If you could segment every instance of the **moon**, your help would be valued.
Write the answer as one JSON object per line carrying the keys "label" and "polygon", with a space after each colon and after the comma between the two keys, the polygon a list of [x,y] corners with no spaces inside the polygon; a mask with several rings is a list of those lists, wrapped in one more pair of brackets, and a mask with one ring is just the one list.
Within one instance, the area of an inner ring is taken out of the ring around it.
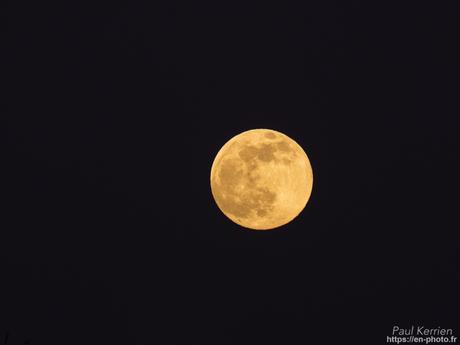
{"label": "moon", "polygon": [[305,207],[310,197],[313,184],[313,174],[311,165],[307,155],[300,145],[283,133],[269,129],[252,129],[239,134],[230,139],[218,152],[212,164],[210,179],[212,195],[218,207],[230,220],[243,227],[255,230],[268,230],[280,227],[290,222],[300,214]]}

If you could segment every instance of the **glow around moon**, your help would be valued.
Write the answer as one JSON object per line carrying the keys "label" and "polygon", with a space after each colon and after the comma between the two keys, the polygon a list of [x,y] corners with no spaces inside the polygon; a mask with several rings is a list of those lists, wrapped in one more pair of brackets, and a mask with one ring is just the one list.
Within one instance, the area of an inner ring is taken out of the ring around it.
{"label": "glow around moon", "polygon": [[306,205],[311,195],[313,180],[312,168],[305,152],[294,140],[279,132],[267,129],[254,129],[242,133],[229,140],[221,149],[216,156],[211,169],[211,186],[212,194],[220,210],[232,221],[244,227],[256,230],[267,230],[279,227],[291,221],[300,214]]}

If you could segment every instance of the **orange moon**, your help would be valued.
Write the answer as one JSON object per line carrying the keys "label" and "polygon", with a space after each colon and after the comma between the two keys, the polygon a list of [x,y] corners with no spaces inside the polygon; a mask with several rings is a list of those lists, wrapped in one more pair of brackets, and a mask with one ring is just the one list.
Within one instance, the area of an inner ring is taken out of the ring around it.
{"label": "orange moon", "polygon": [[307,155],[300,145],[283,133],[268,129],[252,129],[235,136],[225,143],[216,156],[212,165],[210,179],[212,195],[218,207],[229,219],[243,227],[255,230],[268,230],[280,227],[290,222],[300,214],[305,207],[311,195],[313,183],[313,174],[311,165]]}

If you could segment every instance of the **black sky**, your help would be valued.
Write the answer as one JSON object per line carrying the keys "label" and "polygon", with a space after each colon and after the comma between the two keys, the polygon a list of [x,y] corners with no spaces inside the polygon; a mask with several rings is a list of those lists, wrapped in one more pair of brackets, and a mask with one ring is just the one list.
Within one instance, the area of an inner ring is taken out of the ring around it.
{"label": "black sky", "polygon": [[[304,3],[302,7],[283,2],[255,4],[135,1],[31,1],[11,3],[6,11],[8,41],[4,45],[10,64],[4,109],[8,114],[1,195],[4,199],[0,236],[0,331],[9,331],[20,341],[31,338],[31,344],[159,344],[163,345],[292,344],[384,344],[394,325],[458,328],[460,300],[458,196],[459,159],[458,78],[458,11],[453,2],[409,3],[317,1]],[[231,136],[251,128],[271,128],[287,134],[301,144],[310,157],[315,177],[312,199],[300,217],[282,229],[269,232],[246,231],[226,219],[214,204],[209,187],[210,166],[217,151]]]}

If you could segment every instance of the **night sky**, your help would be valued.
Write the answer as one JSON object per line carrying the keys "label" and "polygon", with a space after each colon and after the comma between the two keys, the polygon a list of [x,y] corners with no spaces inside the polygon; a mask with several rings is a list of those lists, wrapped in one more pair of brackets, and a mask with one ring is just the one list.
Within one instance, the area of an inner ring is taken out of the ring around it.
{"label": "night sky", "polygon": [[[2,108],[8,115],[1,160],[3,205],[0,220],[0,340],[9,331],[11,344],[74,345],[110,344],[149,345],[384,344],[394,325],[453,328],[459,337],[460,314],[459,153],[458,61],[458,10],[454,2],[396,3],[365,1],[307,1],[301,6],[285,2],[236,5],[232,2],[84,1],[26,1],[11,3],[6,13],[8,40],[2,44],[9,60],[7,88]],[[217,207],[211,195],[209,177],[212,162],[220,147],[234,135],[252,128],[270,128],[284,133],[298,142],[308,154],[313,168],[314,184],[311,199],[301,215],[283,228],[267,232],[245,230],[227,219]]]}

